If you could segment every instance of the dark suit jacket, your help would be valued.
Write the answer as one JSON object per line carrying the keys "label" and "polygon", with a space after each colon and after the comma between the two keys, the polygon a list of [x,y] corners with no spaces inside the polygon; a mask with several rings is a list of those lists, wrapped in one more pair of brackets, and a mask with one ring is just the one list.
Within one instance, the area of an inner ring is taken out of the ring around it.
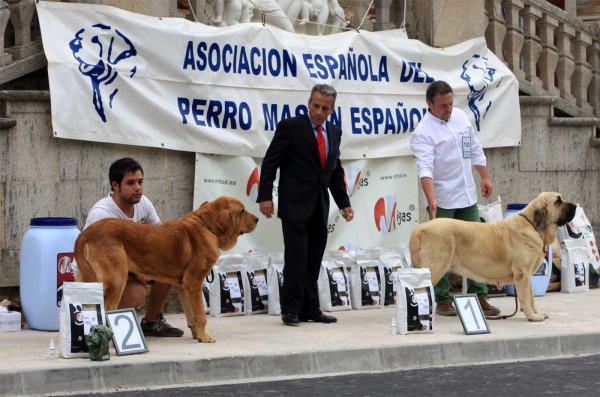
{"label": "dark suit jacket", "polygon": [[309,219],[318,201],[321,200],[325,225],[327,225],[329,206],[328,188],[338,207],[343,208],[350,206],[350,201],[348,196],[344,179],[344,172],[339,159],[339,149],[342,132],[338,127],[327,121],[327,128],[329,144],[329,150],[325,169],[321,169],[318,147],[309,116],[305,115],[286,119],[279,122],[272,141],[264,158],[261,169],[259,192],[257,202],[272,200],[273,185],[278,167],[280,171],[280,175],[278,191],[278,217],[283,220],[302,222]]}

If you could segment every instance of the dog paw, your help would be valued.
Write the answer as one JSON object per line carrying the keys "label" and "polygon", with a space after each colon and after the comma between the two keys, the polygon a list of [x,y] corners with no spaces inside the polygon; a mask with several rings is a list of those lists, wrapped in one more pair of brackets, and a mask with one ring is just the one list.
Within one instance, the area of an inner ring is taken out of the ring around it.
{"label": "dog paw", "polygon": [[203,343],[215,343],[216,341],[214,338],[207,334],[203,337],[198,337],[198,342]]}
{"label": "dog paw", "polygon": [[527,315],[527,318],[531,321],[537,322],[542,321],[549,317],[544,313],[540,313],[536,314],[532,313],[533,314]]}
{"label": "dog paw", "polygon": [[549,318],[549,315],[547,313],[539,311],[540,312],[537,312],[538,315],[542,315],[544,316],[544,320],[545,319]]}

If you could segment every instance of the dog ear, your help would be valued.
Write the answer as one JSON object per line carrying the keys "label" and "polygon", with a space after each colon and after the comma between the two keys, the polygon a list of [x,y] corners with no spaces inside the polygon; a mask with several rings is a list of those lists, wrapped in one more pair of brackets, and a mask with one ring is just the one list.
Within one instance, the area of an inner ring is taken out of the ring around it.
{"label": "dog ear", "polygon": [[536,226],[538,230],[542,230],[546,229],[547,225],[546,218],[546,206],[544,205],[542,209],[536,209],[534,212],[534,217],[533,221]]}

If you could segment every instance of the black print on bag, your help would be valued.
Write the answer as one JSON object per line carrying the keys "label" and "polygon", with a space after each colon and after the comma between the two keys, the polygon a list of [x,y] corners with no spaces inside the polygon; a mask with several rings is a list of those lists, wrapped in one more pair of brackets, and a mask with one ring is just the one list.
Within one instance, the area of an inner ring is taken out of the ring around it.
{"label": "black print on bag", "polygon": [[89,353],[88,347],[85,341],[85,335],[89,334],[90,328],[94,325],[102,324],[101,305],[99,304],[89,304],[69,303],[70,322],[71,334],[71,353]]}
{"label": "black print on bag", "polygon": [[237,272],[219,273],[221,305],[221,313],[236,313],[245,311],[243,302],[244,294],[241,272]]}
{"label": "black print on bag", "polygon": [[208,283],[205,281],[203,284],[203,294],[205,301],[206,307],[209,308],[210,306],[210,291]]}
{"label": "black print on bag", "polygon": [[281,270],[277,269],[275,269],[277,274],[278,282],[279,296],[281,296],[283,291],[283,286],[284,278],[283,273]]}
{"label": "black print on bag", "polygon": [[255,271],[248,271],[247,276],[249,281],[251,297],[252,312],[268,309],[268,288],[267,283],[266,270],[257,270]]}
{"label": "black print on bag", "polygon": [[389,267],[384,267],[385,277],[385,287],[384,306],[396,305],[396,286],[395,282],[397,279],[397,267],[396,269]]}
{"label": "black print on bag", "polygon": [[432,300],[430,288],[417,288],[413,289],[409,288],[405,288],[407,303],[407,331],[426,331],[432,329],[433,312],[432,311]]}
{"label": "black print on bag", "polygon": [[362,306],[375,306],[380,304],[380,291],[381,281],[378,267],[366,267],[360,266],[361,277],[362,283],[362,291],[361,296]]}
{"label": "black print on bag", "polygon": [[573,264],[574,268],[575,285],[576,287],[585,286],[586,284],[585,273],[585,267],[584,263],[580,262],[576,262]]}
{"label": "black print on bag", "polygon": [[329,285],[332,307],[341,306],[348,306],[348,293],[347,289],[348,281],[344,273],[340,268],[326,268],[327,272],[329,281]]}

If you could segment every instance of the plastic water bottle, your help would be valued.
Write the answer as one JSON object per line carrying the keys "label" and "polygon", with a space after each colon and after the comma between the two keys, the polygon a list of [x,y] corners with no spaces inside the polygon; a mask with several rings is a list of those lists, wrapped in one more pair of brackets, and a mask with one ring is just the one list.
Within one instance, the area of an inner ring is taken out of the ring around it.
{"label": "plastic water bottle", "polygon": [[73,264],[75,242],[80,232],[77,226],[77,218],[55,218],[31,218],[30,227],[23,237],[21,246],[20,269],[20,291],[23,310],[30,329],[49,331],[58,331],[60,323],[60,304],[62,296],[63,282],[74,281]]}
{"label": "plastic water bottle", "polygon": [[396,333],[397,335],[397,328],[396,324],[395,317],[392,317],[391,328],[391,334],[395,335]]}
{"label": "plastic water bottle", "polygon": [[49,358],[51,359],[55,359],[55,350],[54,339],[51,339],[50,343],[49,352]]}

